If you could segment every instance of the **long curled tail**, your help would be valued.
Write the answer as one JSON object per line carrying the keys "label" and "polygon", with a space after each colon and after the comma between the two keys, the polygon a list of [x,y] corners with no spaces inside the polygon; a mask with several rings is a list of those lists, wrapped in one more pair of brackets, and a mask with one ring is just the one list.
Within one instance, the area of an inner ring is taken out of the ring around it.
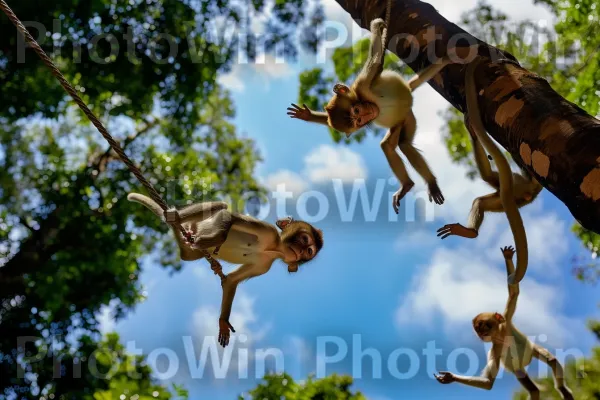
{"label": "long curled tail", "polygon": [[478,103],[478,97],[474,75],[475,70],[481,62],[483,58],[479,57],[467,65],[465,85],[466,93],[467,112],[472,126],[478,138],[486,150],[494,158],[500,177],[500,195],[504,210],[509,221],[510,227],[514,237],[517,257],[516,272],[508,278],[509,284],[517,284],[522,280],[526,272],[528,264],[528,248],[526,234],[522,218],[515,200],[513,192],[513,177],[511,168],[506,158],[498,146],[493,142],[491,138],[487,133],[482,121],[480,110]]}
{"label": "long curled tail", "polygon": [[135,193],[131,193],[126,197],[130,201],[140,203],[150,210],[156,215],[164,222],[164,212],[160,206],[153,200],[151,198],[141,194]]}

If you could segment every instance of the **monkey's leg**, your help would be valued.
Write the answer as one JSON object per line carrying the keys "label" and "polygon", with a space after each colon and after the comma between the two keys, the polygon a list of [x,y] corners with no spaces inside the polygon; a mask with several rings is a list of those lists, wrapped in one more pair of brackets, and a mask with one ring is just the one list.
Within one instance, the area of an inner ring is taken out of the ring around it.
{"label": "monkey's leg", "polygon": [[409,176],[405,166],[400,156],[396,151],[402,128],[399,125],[390,129],[380,144],[383,151],[394,174],[401,184],[401,189],[394,194],[392,203],[396,213],[398,213],[400,200],[413,188],[414,183]]}
{"label": "monkey's leg", "polygon": [[195,248],[204,250],[215,247],[220,247],[226,240],[229,232],[233,223],[233,220],[230,213],[226,210],[221,210],[211,217],[198,223],[196,228],[198,232],[194,240],[193,247]]}
{"label": "monkey's leg", "polygon": [[476,198],[473,202],[469,217],[468,222],[466,227],[458,223],[448,224],[437,230],[437,236],[443,239],[447,238],[449,236],[454,235],[466,238],[472,239],[477,237],[479,229],[484,219],[485,212],[499,212],[503,211],[502,201],[498,192],[497,192]]}
{"label": "monkey's leg", "polygon": [[565,383],[564,378],[564,371],[561,365],[553,354],[552,354],[546,349],[538,345],[534,345],[533,356],[548,365],[552,369],[555,385],[556,390],[560,393],[561,397],[566,400],[573,400],[574,398],[572,393]]}
{"label": "monkey's leg", "polygon": [[540,393],[539,389],[535,383],[531,379],[525,371],[516,371],[515,374],[518,380],[521,384],[529,393],[531,400],[540,400]]}
{"label": "monkey's leg", "polygon": [[194,204],[184,207],[178,211],[182,223],[190,221],[196,221],[203,220],[207,219],[218,212],[222,210],[226,210],[228,206],[225,202],[203,202]]}
{"label": "monkey's leg", "polygon": [[399,138],[398,145],[403,154],[406,156],[409,162],[427,183],[428,187],[430,201],[435,201],[435,203],[440,205],[444,203],[444,198],[438,185],[435,177],[431,171],[426,161],[419,151],[412,144],[416,130],[416,119],[411,110],[405,119],[401,135]]}
{"label": "monkey's leg", "polygon": [[413,91],[423,84],[427,82],[435,76],[444,68],[453,61],[447,56],[442,58],[441,62],[429,65],[429,66],[409,80],[408,84],[412,92]]}
{"label": "monkey's leg", "polygon": [[231,214],[226,210],[222,209],[210,217],[203,220],[199,218],[207,216],[203,213],[207,210],[202,210],[195,215],[198,219],[194,219],[193,215],[186,215],[186,222],[181,225],[194,234],[194,243],[189,243],[186,237],[184,237],[180,230],[172,227],[172,230],[176,237],[182,260],[187,261],[197,260],[204,257],[204,251],[213,247],[219,247],[226,239],[232,224]]}
{"label": "monkey's leg", "polygon": [[476,132],[470,122],[470,120],[467,114],[465,114],[464,122],[467,129],[469,131],[474,154],[477,167],[482,179],[483,180],[495,189],[498,190],[500,186],[500,181],[498,172],[493,171],[491,165],[490,161],[487,156],[487,154],[481,143],[477,138]]}

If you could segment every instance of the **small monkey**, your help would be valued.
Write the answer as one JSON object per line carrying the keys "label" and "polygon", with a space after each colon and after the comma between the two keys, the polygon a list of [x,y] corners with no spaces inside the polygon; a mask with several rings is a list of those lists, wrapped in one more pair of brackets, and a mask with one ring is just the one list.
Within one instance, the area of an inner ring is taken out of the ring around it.
{"label": "small monkey", "polygon": [[338,131],[345,133],[347,137],[372,122],[389,130],[380,145],[394,174],[401,184],[400,189],[394,194],[392,204],[397,214],[401,199],[411,190],[414,185],[400,156],[396,151],[398,147],[411,164],[428,184],[429,199],[437,204],[443,204],[444,198],[435,178],[424,158],[413,145],[416,128],[416,119],[412,111],[413,99],[412,91],[432,78],[451,62],[450,57],[444,57],[441,63],[431,65],[407,82],[395,71],[383,69],[385,48],[382,37],[387,37],[387,28],[383,19],[376,19],[371,24],[371,41],[368,59],[353,84],[349,87],[341,83],[336,84],[333,89],[334,95],[326,106],[324,112],[311,111],[305,104],[302,108],[295,104],[287,109],[290,117],[329,126]]}
{"label": "small monkey", "polygon": [[[438,229],[438,235],[443,239],[451,235],[473,238],[477,236],[485,211],[505,211],[511,230],[513,234],[517,251],[517,266],[515,275],[509,277],[511,283],[517,283],[521,281],[526,273],[528,261],[528,248],[526,234],[519,208],[532,202],[542,190],[542,186],[534,178],[524,171],[523,175],[513,173],[505,156],[487,133],[481,117],[474,74],[475,70],[482,61],[480,56],[467,65],[465,81],[465,89],[467,108],[465,115],[465,123],[471,135],[475,154],[475,159],[483,180],[498,190],[494,193],[475,199],[470,214],[468,228],[458,224],[450,224]],[[496,163],[498,169],[497,173],[492,172],[490,164],[485,154],[485,150],[489,153]]]}
{"label": "small monkey", "polygon": [[[229,321],[233,301],[238,284],[249,279],[262,275],[269,271],[274,261],[279,259],[288,265],[288,272],[298,272],[299,266],[314,259],[323,246],[323,236],[322,231],[303,221],[296,221],[289,217],[277,221],[276,226],[251,217],[228,211],[226,202],[206,202],[188,206],[178,210],[179,218],[178,223],[194,235],[193,243],[189,243],[179,229],[171,228],[176,238],[182,260],[191,261],[203,258],[203,251],[208,251],[213,257],[223,261],[242,265],[231,273],[222,281],[223,293],[219,326],[219,343],[224,347],[228,345],[231,331],[235,332]],[[137,193],[130,193],[127,200],[142,204],[164,221],[164,212],[151,198]]]}
{"label": "small monkey", "polygon": [[[473,328],[480,339],[485,342],[492,342],[492,347],[488,354],[488,362],[480,377],[468,377],[456,375],[450,372],[442,372],[434,375],[438,382],[445,384],[456,382],[481,389],[492,390],[501,362],[505,369],[513,373],[521,384],[529,393],[532,400],[539,400],[540,392],[537,386],[526,372],[526,368],[531,362],[532,358],[536,358],[549,366],[552,370],[556,389],[560,394],[561,398],[567,400],[574,400],[573,395],[564,380],[564,372],[560,363],[548,350],[532,342],[512,324],[512,319],[516,309],[518,296],[520,291],[518,284],[512,285],[508,284],[509,295],[504,314],[487,312],[477,315],[473,320]],[[507,275],[514,275],[514,265],[512,260],[515,250],[511,247],[506,247],[501,250],[505,259]]]}
{"label": "small monkey", "polygon": [[[468,119],[468,115],[465,115],[465,124],[469,132],[475,157],[476,164],[481,177],[483,180],[495,189],[493,193],[476,198],[473,202],[466,227],[458,223],[448,224],[437,230],[439,238],[444,239],[452,235],[460,236],[466,238],[473,239],[478,236],[480,226],[483,223],[485,212],[504,212],[500,192],[500,182],[499,173],[492,170],[491,165],[486,154],[485,150],[479,141],[473,127]],[[522,168],[521,173],[513,173],[513,193],[514,200],[519,208],[529,204],[534,201],[544,187],[527,171]]]}

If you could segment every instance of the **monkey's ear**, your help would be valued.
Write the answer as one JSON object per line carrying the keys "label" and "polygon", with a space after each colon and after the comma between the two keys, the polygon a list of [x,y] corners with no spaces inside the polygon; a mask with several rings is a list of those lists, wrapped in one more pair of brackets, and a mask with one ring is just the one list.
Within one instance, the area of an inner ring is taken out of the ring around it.
{"label": "monkey's ear", "polygon": [[494,316],[495,319],[500,323],[504,323],[505,321],[505,319],[503,315],[499,313],[495,313]]}
{"label": "monkey's ear", "polygon": [[287,217],[282,219],[280,219],[276,221],[276,225],[280,230],[284,230],[292,221],[293,223],[293,218],[290,216]]}
{"label": "monkey's ear", "polygon": [[337,94],[345,95],[349,93],[349,89],[346,85],[339,83],[335,85],[334,84],[333,92]]}

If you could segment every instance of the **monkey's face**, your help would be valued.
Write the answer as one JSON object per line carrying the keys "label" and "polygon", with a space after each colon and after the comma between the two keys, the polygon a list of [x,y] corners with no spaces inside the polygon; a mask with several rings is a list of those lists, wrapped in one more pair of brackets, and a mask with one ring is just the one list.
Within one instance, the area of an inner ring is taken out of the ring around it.
{"label": "monkey's face", "polygon": [[336,84],[334,88],[334,95],[325,108],[328,115],[328,124],[337,131],[345,133],[347,137],[372,121],[379,115],[379,109],[376,104],[368,102],[361,102],[353,89],[341,84]]}
{"label": "monkey's face", "polygon": [[481,340],[485,342],[490,342],[491,340],[498,332],[500,324],[504,322],[504,319],[501,314],[495,313],[481,313],[473,319],[473,327],[476,333]]}
{"label": "monkey's face", "polygon": [[323,246],[322,232],[318,230],[311,225],[301,221],[294,221],[290,219],[287,223],[279,221],[277,225],[282,229],[281,236],[282,243],[286,251],[284,260],[289,266],[290,272],[296,272],[298,265],[312,260],[318,253]]}

